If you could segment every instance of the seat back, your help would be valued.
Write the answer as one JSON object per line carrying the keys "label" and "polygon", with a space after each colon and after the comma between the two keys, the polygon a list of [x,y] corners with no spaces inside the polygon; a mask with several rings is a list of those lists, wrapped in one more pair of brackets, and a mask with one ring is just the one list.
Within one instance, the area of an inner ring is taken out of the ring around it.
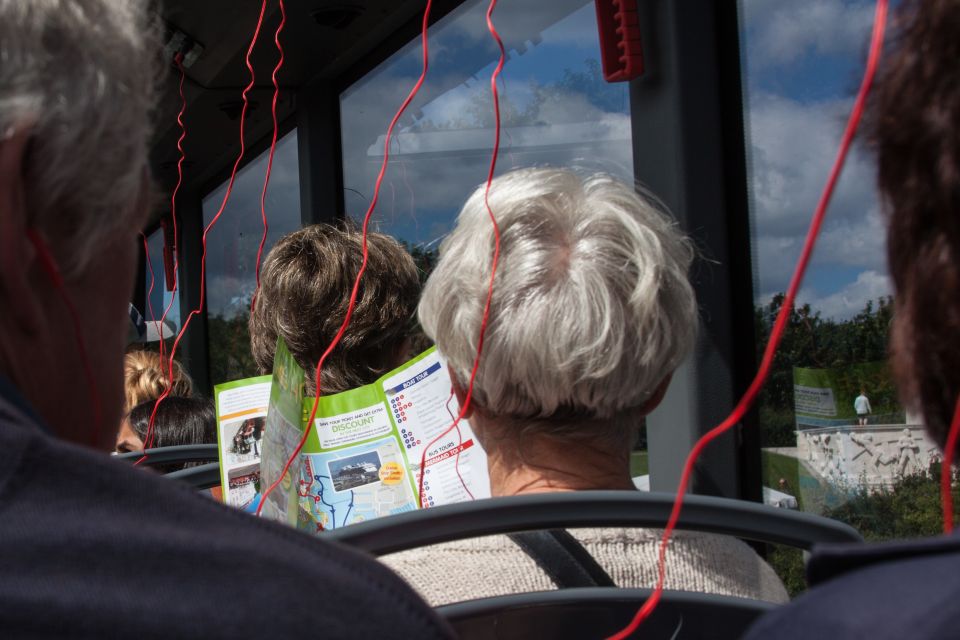
{"label": "seat back", "polygon": [[[605,638],[625,627],[651,594],[651,589],[626,589],[607,587],[594,587],[517,594],[475,600],[442,606],[437,610],[456,630],[459,637],[474,640],[524,640],[531,638]],[[758,616],[776,607],[770,603],[713,594],[673,591],[665,591],[657,608],[635,635],[639,638],[738,638]]]}
{"label": "seat back", "polygon": [[146,456],[141,464],[145,466],[152,466],[164,464],[196,462],[217,462],[219,458],[217,444],[198,444],[196,445],[187,445],[153,448],[142,451],[129,452],[116,455],[115,459],[135,462]]}
{"label": "seat back", "polygon": [[[622,491],[580,491],[522,495],[460,503],[399,514],[356,524],[329,532],[326,536],[376,555],[381,555],[461,539],[523,531],[563,528],[617,526],[622,527],[663,527],[669,516],[674,500],[673,494],[657,492]],[[771,507],[756,503],[706,496],[686,496],[677,529],[722,534],[762,542],[781,544],[808,550],[816,544],[839,542],[862,542],[862,537],[849,525],[811,514]]]}
{"label": "seat back", "polygon": [[[467,538],[545,529],[589,527],[663,527],[672,509],[673,494],[632,491],[585,491],[526,495],[447,505],[368,521],[328,532],[325,536],[378,555]],[[586,587],[485,598],[438,607],[438,612],[448,620],[462,639],[507,640],[536,637],[604,638],[624,627],[649,596],[652,590],[608,587]],[[677,528],[793,546],[808,550],[819,543],[862,542],[860,535],[851,526],[815,515],[729,499],[688,495]],[[639,638],[739,638],[758,616],[777,606],[767,602],[703,593],[665,591],[655,612],[634,635]]]}

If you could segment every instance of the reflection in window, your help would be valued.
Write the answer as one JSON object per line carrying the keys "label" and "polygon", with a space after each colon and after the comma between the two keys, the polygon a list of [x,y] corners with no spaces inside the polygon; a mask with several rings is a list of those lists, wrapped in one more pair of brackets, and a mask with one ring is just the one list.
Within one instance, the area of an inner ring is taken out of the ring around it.
{"label": "reflection in window", "polygon": [[146,302],[145,307],[141,312],[146,322],[158,321],[162,318],[165,311],[169,305],[163,330],[163,335],[165,339],[173,338],[180,329],[180,294],[179,285],[176,293],[168,290],[168,283],[172,289],[173,281],[167,283],[165,275],[165,266],[163,253],[164,243],[164,234],[162,228],[150,234],[147,239],[148,253],[148,261],[144,270],[145,274],[145,286]]}
{"label": "reflection in window", "polygon": [[[602,79],[594,3],[583,0],[558,0],[547,3],[528,0],[499,6],[493,17],[510,56],[502,72],[501,99],[502,135],[497,174],[530,165],[580,166],[589,171],[605,171],[631,182],[633,178],[628,92],[627,84],[608,84]],[[428,262],[470,192],[486,179],[494,135],[489,80],[499,53],[487,30],[484,16],[487,2],[469,0],[430,29],[430,67],[426,82],[396,129],[388,168],[372,226],[407,243],[421,263]],[[366,210],[383,154],[384,132],[400,101],[419,76],[421,51],[418,38],[341,95],[341,108],[346,213],[359,221]]]}
{"label": "reflection in window", "polygon": [[[258,374],[250,352],[247,324],[252,296],[256,286],[256,257],[262,234],[260,197],[268,156],[266,151],[238,173],[227,207],[207,238],[206,284],[211,380],[214,384]],[[301,224],[296,130],[278,140],[266,202],[269,231],[264,257],[276,241],[284,235],[299,228]],[[208,224],[220,206],[227,186],[226,182],[203,199],[204,225]]]}
{"label": "reflection in window", "polygon": [[[906,415],[899,404],[887,362],[888,331],[892,315],[890,284],[885,265],[885,235],[875,185],[875,168],[866,149],[854,146],[838,184],[816,252],[759,407],[763,444],[764,483],[767,490],[795,496],[799,508],[849,522],[869,540],[937,534],[936,484],[929,474],[938,464],[932,443],[925,437],[918,420]],[[803,242],[806,228],[832,163],[863,69],[875,3],[865,0],[818,0],[815,4],[741,1],[741,21],[756,298],[755,324],[760,348],[764,347]],[[776,551],[770,558],[788,584],[802,573],[799,554]]]}

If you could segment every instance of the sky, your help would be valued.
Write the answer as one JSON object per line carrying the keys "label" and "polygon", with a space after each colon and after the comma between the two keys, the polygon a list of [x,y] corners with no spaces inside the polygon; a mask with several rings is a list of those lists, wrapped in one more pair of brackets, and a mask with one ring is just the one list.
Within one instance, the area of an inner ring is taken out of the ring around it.
{"label": "sky", "polygon": [[[776,0],[742,0],[741,34],[755,294],[758,304],[785,289],[813,209],[825,179],[860,78],[872,19],[873,3],[853,0],[806,0],[798,4]],[[494,16],[509,53],[500,87],[504,110],[502,147],[496,172],[529,165],[575,166],[608,172],[630,181],[633,175],[627,85],[598,82],[592,69],[599,57],[593,1],[585,0],[516,0],[499,6]],[[433,26],[430,35],[431,64],[427,82],[399,125],[372,226],[412,244],[434,246],[449,231],[464,200],[485,180],[493,138],[488,80],[497,56],[484,22],[485,1],[471,0]],[[855,145],[842,176],[800,298],[829,318],[844,319],[859,311],[867,300],[889,293],[883,246],[883,225],[876,198],[870,153]],[[340,96],[346,212],[359,221],[367,209],[382,156],[386,125],[421,70],[419,40],[415,40]],[[260,237],[259,197],[266,161],[265,153],[241,171],[224,215],[209,237],[208,284],[210,311],[228,316],[242,311],[253,287],[256,247]],[[272,241],[299,226],[299,181],[295,130],[278,146],[267,203]],[[205,198],[204,211],[207,222],[218,209],[225,185]]]}
{"label": "sky", "polygon": [[[861,78],[873,16],[874,3],[849,0],[807,0],[798,4],[771,0],[744,0],[741,5],[742,15],[741,29],[752,224],[756,300],[765,303],[774,293],[785,290],[800,250],[812,212],[832,164],[845,122]],[[883,222],[876,193],[873,160],[861,142],[853,147],[837,187],[812,263],[799,297],[827,318],[846,319],[862,309],[866,301],[891,293],[886,269]]]}
{"label": "sky", "polygon": [[[589,83],[589,62],[599,60],[594,3],[586,0],[554,0],[550,3],[521,0],[500,5],[494,18],[510,56],[501,75],[502,140],[497,175],[523,165],[578,165],[632,179],[628,89],[625,84]],[[469,1],[437,24],[430,33],[431,64],[427,81],[400,124],[391,147],[392,156],[374,217],[374,227],[414,244],[429,244],[448,233],[463,202],[486,178],[494,138],[489,80],[497,59],[497,50],[487,30],[484,16],[486,1]],[[364,216],[382,158],[386,124],[420,72],[420,42],[414,42],[344,93],[341,106],[346,212],[358,220]],[[559,86],[568,72],[584,74],[580,81]],[[537,102],[536,92],[549,86],[551,98]]]}

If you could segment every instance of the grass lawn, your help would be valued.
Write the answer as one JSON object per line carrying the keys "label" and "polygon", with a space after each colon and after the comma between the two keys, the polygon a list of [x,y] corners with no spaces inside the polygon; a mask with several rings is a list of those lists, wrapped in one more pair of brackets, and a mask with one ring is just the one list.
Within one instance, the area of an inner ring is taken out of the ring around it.
{"label": "grass lawn", "polygon": [[[786,492],[796,496],[799,501],[799,461],[791,457],[767,451],[762,451],[763,461],[764,485],[777,490],[780,477],[787,480],[787,488]],[[633,451],[631,455],[631,477],[649,474],[648,451]]]}
{"label": "grass lawn", "polygon": [[[799,461],[795,458],[767,451],[762,451],[763,481],[764,486],[779,490],[779,479],[784,478],[786,482],[785,492],[795,496],[799,503],[801,499],[799,490],[800,486],[799,473]],[[802,503],[799,507],[802,511]]]}
{"label": "grass lawn", "polygon": [[635,477],[648,474],[649,470],[648,451],[634,451],[631,455],[631,477]]}

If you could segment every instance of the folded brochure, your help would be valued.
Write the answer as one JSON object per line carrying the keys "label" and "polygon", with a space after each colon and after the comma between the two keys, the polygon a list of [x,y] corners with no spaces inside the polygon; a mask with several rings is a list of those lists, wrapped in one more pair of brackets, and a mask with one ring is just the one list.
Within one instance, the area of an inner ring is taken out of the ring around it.
{"label": "folded brochure", "polygon": [[[255,511],[261,492],[284,475],[262,509],[262,515],[313,532],[342,527],[357,522],[421,507],[417,489],[421,457],[426,453],[423,502],[428,507],[490,496],[485,455],[466,420],[436,442],[431,442],[452,425],[460,409],[443,358],[433,347],[365,387],[319,398],[315,422],[299,455],[284,473],[284,468],[303,436],[315,399],[304,395],[304,373],[280,339],[276,352],[273,375],[264,394],[264,376],[217,386],[217,412],[230,420],[219,419],[221,468],[225,502]],[[265,417],[261,443],[251,435],[257,429],[239,422],[236,400],[240,388],[249,388],[246,421]],[[242,461],[257,456],[255,473]],[[229,411],[220,412],[221,401]]]}

